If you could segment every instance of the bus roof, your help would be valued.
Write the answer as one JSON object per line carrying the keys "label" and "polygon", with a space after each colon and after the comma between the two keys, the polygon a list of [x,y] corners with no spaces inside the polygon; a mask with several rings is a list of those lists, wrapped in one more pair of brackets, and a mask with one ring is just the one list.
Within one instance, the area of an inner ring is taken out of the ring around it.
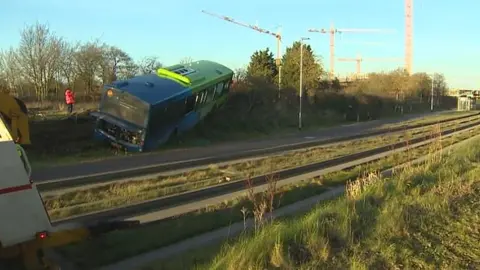
{"label": "bus roof", "polygon": [[227,67],[218,63],[212,61],[204,60],[199,60],[185,65],[179,64],[163,68],[169,71],[171,71],[181,75],[187,77],[190,82],[189,87],[193,90],[206,84],[213,80],[223,77],[227,75],[233,75],[233,71]]}
{"label": "bus roof", "polygon": [[162,102],[169,99],[169,98],[177,95],[189,90],[188,86],[182,84],[172,80],[160,77],[155,74],[149,74],[135,77],[127,80],[113,82],[112,86],[115,88],[126,92],[136,97],[149,104],[154,105]]}
{"label": "bus roof", "polygon": [[214,80],[229,75],[234,75],[232,70],[216,62],[205,60],[201,60],[184,65],[179,64],[159,69],[156,74],[141,75],[127,80],[113,82],[112,85],[107,85],[106,87],[112,86],[117,89],[124,91],[152,105],[160,103],[191,89],[194,93],[197,90],[204,90],[200,88]]}

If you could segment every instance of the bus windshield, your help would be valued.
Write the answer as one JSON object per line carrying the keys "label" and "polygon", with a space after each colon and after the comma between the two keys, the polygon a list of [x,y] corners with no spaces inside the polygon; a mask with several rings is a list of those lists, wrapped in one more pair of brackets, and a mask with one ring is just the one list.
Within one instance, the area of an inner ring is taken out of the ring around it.
{"label": "bus windshield", "polygon": [[114,95],[110,97],[109,96],[105,96],[102,102],[100,111],[111,115],[120,119],[134,124],[142,128],[146,128],[149,109],[149,105],[141,101],[127,93],[120,93],[116,91]]}

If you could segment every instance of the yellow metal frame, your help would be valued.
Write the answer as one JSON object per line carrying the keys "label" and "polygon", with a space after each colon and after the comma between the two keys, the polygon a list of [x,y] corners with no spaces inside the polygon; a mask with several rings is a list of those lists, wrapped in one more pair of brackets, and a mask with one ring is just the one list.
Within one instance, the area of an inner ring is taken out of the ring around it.
{"label": "yellow metal frame", "polygon": [[0,112],[10,119],[11,125],[8,127],[12,137],[15,142],[26,145],[31,144],[30,137],[29,125],[28,120],[28,115],[23,112],[14,97],[10,95],[4,93],[0,93]]}
{"label": "yellow metal frame", "polygon": [[159,68],[157,71],[157,75],[161,77],[163,77],[173,79],[177,81],[179,81],[187,85],[190,85],[191,83],[190,79],[188,77],[184,76],[163,68]]}

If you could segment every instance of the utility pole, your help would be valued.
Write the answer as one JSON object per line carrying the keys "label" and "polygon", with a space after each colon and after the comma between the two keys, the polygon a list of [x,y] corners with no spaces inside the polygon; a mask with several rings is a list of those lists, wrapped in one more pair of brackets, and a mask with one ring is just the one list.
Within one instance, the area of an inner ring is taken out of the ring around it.
{"label": "utility pole", "polygon": [[334,25],[332,24],[329,30],[324,28],[320,29],[309,29],[308,32],[315,32],[323,34],[329,34],[330,36],[330,68],[329,79],[333,81],[335,74],[334,68],[335,64],[335,34],[339,33],[350,32],[352,33],[357,32],[383,32],[386,30],[378,29],[340,29],[334,28]]}
{"label": "utility pole", "polygon": [[203,10],[202,9],[202,13],[233,23],[244,27],[249,28],[255,31],[273,36],[276,38],[277,42],[277,51],[276,64],[278,68],[278,80],[279,96],[280,94],[282,79],[282,74],[281,51],[281,43],[282,37],[280,33],[280,31],[275,32],[263,29],[255,25],[246,24],[246,23],[239,22],[229,17],[220,15]]}
{"label": "utility pole", "polygon": [[435,74],[432,74],[432,78],[431,91],[431,112],[433,112],[434,108],[434,78]]}
{"label": "utility pole", "polygon": [[299,78],[300,83],[299,88],[300,92],[299,97],[299,115],[298,113],[299,120],[298,127],[300,131],[302,128],[302,113],[303,93],[303,41],[311,39],[309,38],[302,37],[300,41],[300,80]]}

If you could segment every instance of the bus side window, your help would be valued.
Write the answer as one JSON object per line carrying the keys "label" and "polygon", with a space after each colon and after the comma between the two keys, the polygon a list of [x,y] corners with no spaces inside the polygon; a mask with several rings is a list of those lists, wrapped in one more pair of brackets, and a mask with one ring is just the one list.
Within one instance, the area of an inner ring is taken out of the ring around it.
{"label": "bus side window", "polygon": [[215,90],[215,91],[217,95],[221,95],[223,92],[224,86],[224,82],[221,82],[217,84]]}
{"label": "bus side window", "polygon": [[212,94],[211,93],[212,100],[215,99],[216,95],[217,97],[216,90],[216,85],[212,86],[209,90]]}
{"label": "bus side window", "polygon": [[201,95],[200,102],[198,103],[203,104],[205,102],[206,94],[204,90],[201,91]]}
{"label": "bus side window", "polygon": [[193,110],[195,106],[196,100],[198,97],[198,96],[194,94],[186,98],[185,102],[186,106],[186,114],[192,111],[194,111]]}
{"label": "bus side window", "polygon": [[229,90],[231,84],[231,80],[228,80],[224,82],[224,93],[227,93]]}
{"label": "bus side window", "polygon": [[206,100],[207,94],[206,90],[203,90],[199,92],[198,91],[197,98],[196,102],[197,106],[201,106]]}
{"label": "bus side window", "polygon": [[206,92],[209,93],[208,96],[208,102],[212,101],[214,99],[215,95],[215,86],[212,86],[208,88]]}
{"label": "bus side window", "polygon": [[202,103],[206,103],[209,96],[208,89],[204,89],[206,90],[203,90],[204,94]]}

